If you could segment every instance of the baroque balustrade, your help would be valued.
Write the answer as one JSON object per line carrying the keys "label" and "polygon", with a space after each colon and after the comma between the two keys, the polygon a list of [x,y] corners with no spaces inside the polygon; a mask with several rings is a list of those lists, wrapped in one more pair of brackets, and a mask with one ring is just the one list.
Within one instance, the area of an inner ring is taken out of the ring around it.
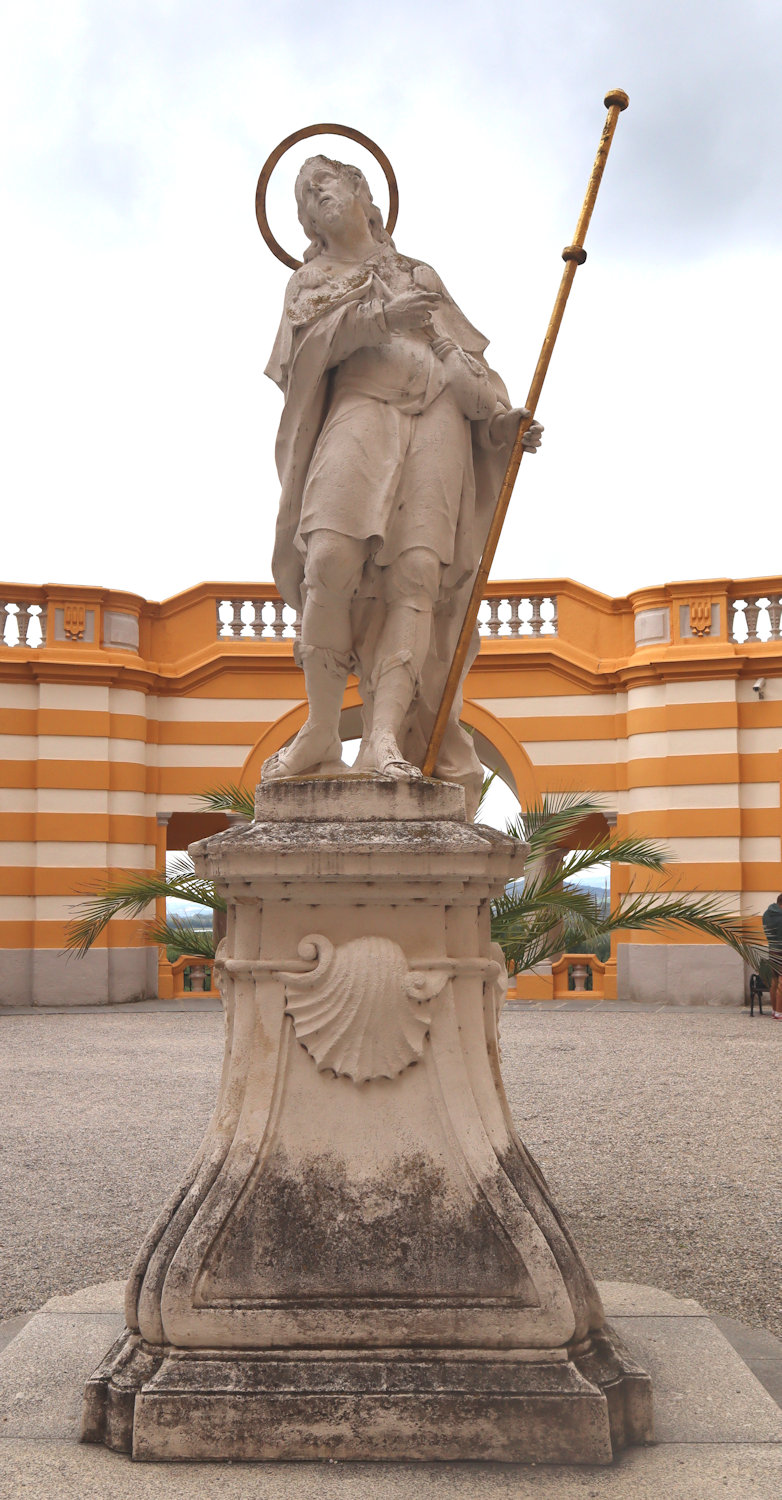
{"label": "baroque balustrade", "polygon": [[730,602],[732,613],[732,638],[736,643],[780,641],[780,624],[782,620],[782,599],[777,591],[758,595],[755,589],[747,589],[745,595],[732,598]]}
{"label": "baroque balustrade", "polygon": [[[269,591],[262,595],[247,598],[236,596],[219,599],[216,605],[217,639],[273,640],[296,639],[300,634],[301,617],[275,594]],[[479,614],[479,633],[484,637],[497,638],[553,636],[558,633],[557,596],[544,594],[500,593],[488,595],[482,602]]]}
{"label": "baroque balustrade", "polygon": [[37,649],[43,646],[46,640],[47,614],[45,603],[29,601],[22,599],[7,599],[0,597],[0,642],[7,647],[22,647]]}
{"label": "baroque balustrade", "polygon": [[[301,616],[284,603],[272,584],[209,582],[158,604],[114,591],[64,585],[0,585],[0,649],[27,652],[66,645],[82,651],[131,647],[130,639],[116,632],[116,620],[133,623],[136,630],[135,652],[161,662],[230,643],[292,643],[300,632]],[[669,628],[691,598],[722,600],[718,631],[690,632],[690,646],[704,635],[711,645],[719,638],[733,646],[777,648],[782,640],[782,578],[762,577],[753,579],[669,585],[615,600],[564,579],[530,583],[489,582],[479,612],[479,633],[486,642],[571,642],[581,648],[590,642],[602,660],[633,655],[633,618],[640,611],[668,620],[659,644],[673,644]],[[90,628],[81,631],[77,624],[86,614]]]}

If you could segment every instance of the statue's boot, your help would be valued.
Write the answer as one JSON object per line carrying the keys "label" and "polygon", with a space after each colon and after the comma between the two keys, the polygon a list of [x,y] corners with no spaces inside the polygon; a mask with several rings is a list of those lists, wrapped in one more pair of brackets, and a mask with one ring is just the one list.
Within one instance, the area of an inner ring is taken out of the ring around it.
{"label": "statue's boot", "polygon": [[302,644],[297,647],[297,658],[304,672],[309,711],[308,719],[291,743],[277,751],[264,762],[261,772],[261,781],[270,781],[308,774],[321,774],[349,769],[342,759],[339,723],[345,685],[352,665],[352,658],[329,648]]}
{"label": "statue's boot", "polygon": [[356,763],[356,770],[375,772],[401,780],[418,780],[423,776],[420,768],[405,759],[399,747],[398,741],[405,718],[408,713],[417,689],[417,679],[410,653],[400,652],[394,657],[383,662],[374,674],[374,697],[371,732]]}

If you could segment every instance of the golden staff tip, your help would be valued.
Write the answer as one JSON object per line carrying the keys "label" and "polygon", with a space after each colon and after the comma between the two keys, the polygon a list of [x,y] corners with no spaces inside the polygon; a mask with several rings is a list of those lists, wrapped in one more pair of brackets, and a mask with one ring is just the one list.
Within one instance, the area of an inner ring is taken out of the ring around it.
{"label": "golden staff tip", "polygon": [[608,108],[616,106],[622,111],[626,110],[629,105],[629,98],[626,92],[620,89],[615,89],[606,94],[604,101],[604,105]]}

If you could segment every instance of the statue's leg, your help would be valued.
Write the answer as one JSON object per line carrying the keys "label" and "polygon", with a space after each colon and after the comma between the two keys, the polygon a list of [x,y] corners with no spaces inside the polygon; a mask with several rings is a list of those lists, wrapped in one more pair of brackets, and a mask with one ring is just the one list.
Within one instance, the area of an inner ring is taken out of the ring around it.
{"label": "statue's leg", "polygon": [[379,639],[369,686],[372,694],[372,730],[366,746],[362,748],[361,767],[406,779],[419,778],[421,770],[405,759],[399,747],[403,726],[418,692],[422,668],[430,648],[433,604],[439,593],[441,569],[439,557],[430,548],[414,547],[406,550],[384,569],[387,614]]}
{"label": "statue's leg", "polygon": [[271,780],[341,767],[340,715],[347,676],[353,665],[349,606],[359,587],[367,550],[367,542],[319,528],[308,536],[305,569],[306,598],[303,612],[301,638],[296,654],[304,673],[308,704],[308,719],[293,741],[266,761],[261,772],[261,780]]}

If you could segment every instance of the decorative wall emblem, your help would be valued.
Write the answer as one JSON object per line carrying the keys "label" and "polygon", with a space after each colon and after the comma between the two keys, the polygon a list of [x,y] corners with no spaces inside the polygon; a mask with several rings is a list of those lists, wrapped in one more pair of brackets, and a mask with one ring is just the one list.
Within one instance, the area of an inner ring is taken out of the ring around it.
{"label": "decorative wall emblem", "polygon": [[74,603],[65,603],[64,608],[64,628],[66,639],[83,639],[85,631],[86,615],[84,604]]}
{"label": "decorative wall emblem", "polygon": [[300,958],[318,961],[310,973],[280,973],[286,996],[286,1012],[291,1016],[296,1036],[322,1071],[331,1070],[358,1083],[382,1077],[393,1078],[421,1056],[432,1015],[425,1003],[437,995],[449,979],[448,971],[412,970],[401,947],[392,940],[377,936],[361,937],[336,946],[321,934],[310,934],[297,947]]}
{"label": "decorative wall emblem", "polygon": [[689,611],[690,625],[693,635],[698,636],[709,635],[711,628],[711,600],[707,598],[700,598],[690,602]]}

